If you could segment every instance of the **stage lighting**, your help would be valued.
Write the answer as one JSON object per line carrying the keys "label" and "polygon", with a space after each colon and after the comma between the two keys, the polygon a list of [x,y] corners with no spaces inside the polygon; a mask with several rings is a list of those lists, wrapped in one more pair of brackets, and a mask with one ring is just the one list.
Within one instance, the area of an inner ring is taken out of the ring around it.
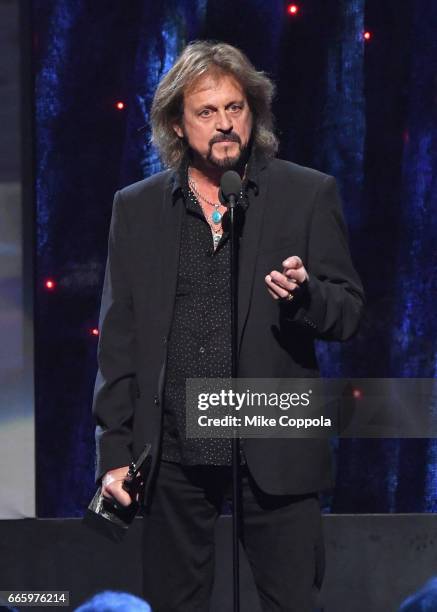
{"label": "stage lighting", "polygon": [[55,289],[56,285],[55,281],[51,279],[47,279],[44,284],[46,289],[51,290]]}
{"label": "stage lighting", "polygon": [[287,11],[289,15],[295,15],[298,13],[299,7],[295,4],[291,4],[287,6]]}
{"label": "stage lighting", "polygon": [[120,101],[118,101],[115,106],[118,110],[122,110],[126,107],[125,106],[124,102]]}
{"label": "stage lighting", "polygon": [[370,40],[372,35],[371,34],[369,31],[365,31],[367,32],[364,32],[363,36],[366,41]]}

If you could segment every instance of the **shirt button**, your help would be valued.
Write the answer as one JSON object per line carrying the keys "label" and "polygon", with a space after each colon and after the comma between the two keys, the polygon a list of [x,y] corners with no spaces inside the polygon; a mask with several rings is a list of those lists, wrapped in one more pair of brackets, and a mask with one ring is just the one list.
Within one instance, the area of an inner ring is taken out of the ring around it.
{"label": "shirt button", "polygon": [[154,397],[154,401],[155,405],[159,406],[159,399],[158,395],[155,395]]}
{"label": "shirt button", "polygon": [[200,354],[201,353],[204,353],[205,351],[205,349],[202,345],[199,349]]}

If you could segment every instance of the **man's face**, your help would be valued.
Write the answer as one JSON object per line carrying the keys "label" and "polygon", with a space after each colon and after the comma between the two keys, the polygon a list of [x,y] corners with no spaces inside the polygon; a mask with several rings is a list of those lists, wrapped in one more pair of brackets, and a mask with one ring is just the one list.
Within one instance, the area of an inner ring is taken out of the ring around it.
{"label": "man's face", "polygon": [[252,127],[252,115],[244,91],[238,82],[230,75],[217,75],[205,74],[196,81],[184,94],[184,105],[183,116],[181,125],[173,125],[178,137],[185,137],[194,153],[198,156],[210,167],[227,169],[235,167],[249,143]]}

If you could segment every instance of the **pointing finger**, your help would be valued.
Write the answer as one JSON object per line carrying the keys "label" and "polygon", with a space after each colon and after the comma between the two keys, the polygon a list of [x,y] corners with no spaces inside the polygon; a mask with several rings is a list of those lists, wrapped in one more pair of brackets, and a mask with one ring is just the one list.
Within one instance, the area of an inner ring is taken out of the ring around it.
{"label": "pointing finger", "polygon": [[303,266],[303,263],[300,257],[296,256],[292,256],[285,259],[282,263],[283,267],[297,269]]}

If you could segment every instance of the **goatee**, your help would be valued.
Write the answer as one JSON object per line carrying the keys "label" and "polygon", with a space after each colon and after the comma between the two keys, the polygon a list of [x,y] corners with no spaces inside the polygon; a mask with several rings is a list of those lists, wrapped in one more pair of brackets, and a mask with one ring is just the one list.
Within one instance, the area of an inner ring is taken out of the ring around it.
{"label": "goatee", "polygon": [[238,154],[233,156],[227,156],[223,158],[216,158],[212,151],[212,147],[210,147],[207,157],[209,163],[216,168],[227,171],[228,170],[236,170],[245,164],[248,158],[249,148],[240,146],[240,150]]}

